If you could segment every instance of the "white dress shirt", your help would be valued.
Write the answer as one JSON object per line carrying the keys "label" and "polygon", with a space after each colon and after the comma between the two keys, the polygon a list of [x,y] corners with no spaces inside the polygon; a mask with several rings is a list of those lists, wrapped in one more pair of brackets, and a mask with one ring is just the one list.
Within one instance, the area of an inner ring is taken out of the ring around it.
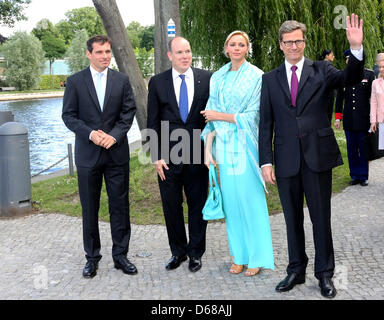
{"label": "white dress shirt", "polygon": [[[90,65],[90,69],[92,77],[92,79],[95,87],[96,93],[97,91],[97,79],[99,72],[96,70],[91,66]],[[102,79],[102,89],[105,93],[106,88],[108,71],[108,68],[105,69],[105,70],[101,72],[103,74]],[[89,139],[90,140],[91,140],[91,136],[94,130],[90,132]],[[114,139],[116,143],[116,139],[114,137]],[[100,107],[103,109],[103,106]]]}
{"label": "white dress shirt", "polygon": [[[194,94],[194,76],[193,72],[191,68],[190,68],[184,73],[185,77],[185,81],[187,86],[188,98],[188,112],[190,111],[193,100]],[[172,69],[172,76],[176,99],[178,104],[179,104],[180,91],[180,87],[182,82],[182,79],[178,76],[182,73],[180,73],[173,68]]]}
{"label": "white dress shirt", "polygon": [[[96,70],[91,66],[90,65],[90,69],[93,81],[96,91],[97,93],[97,79],[99,72]],[[108,68],[105,69],[105,70],[101,72],[103,74],[102,79],[102,89],[105,93],[106,87],[108,71]],[[100,107],[103,108],[103,106]]]}
{"label": "white dress shirt", "polygon": [[[291,67],[294,65],[290,64],[287,60],[285,60],[285,64],[287,77],[289,88],[291,91],[291,82],[292,72]],[[297,77],[298,79],[298,83],[300,83],[301,74],[302,72],[305,59],[304,56],[303,56],[301,60],[295,65],[297,67],[296,72]]]}

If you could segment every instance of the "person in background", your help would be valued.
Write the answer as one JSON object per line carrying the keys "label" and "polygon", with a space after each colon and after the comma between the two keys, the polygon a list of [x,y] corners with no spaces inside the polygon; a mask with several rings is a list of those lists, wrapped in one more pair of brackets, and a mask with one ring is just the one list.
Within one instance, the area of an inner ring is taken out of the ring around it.
{"label": "person in background", "polygon": [[[364,68],[364,74],[363,78],[359,84],[339,88],[337,94],[335,110],[335,121],[334,125],[336,129],[340,129],[342,120],[346,138],[349,169],[351,178],[350,185],[355,185],[368,186],[368,176],[369,166],[365,156],[363,142],[364,138],[368,133],[370,126],[370,102],[372,83],[375,78],[373,71]],[[344,56],[347,64],[351,53],[349,49],[344,52]]]}
{"label": "person in background", "polygon": [[263,72],[246,60],[250,49],[250,42],[247,34],[242,31],[235,31],[228,35],[224,45],[224,54],[232,60],[214,73],[211,79],[209,100],[205,111],[202,111],[207,123],[202,135],[206,146],[206,157],[205,162],[207,166],[213,165],[217,167],[220,175],[220,188],[222,195],[230,253],[233,258],[233,262],[230,268],[232,274],[240,274],[246,265],[245,276],[254,276],[263,268],[274,269],[274,263],[272,243],[268,211],[264,188],[264,182],[258,162],[258,133],[261,81]]}
{"label": "person in background", "polygon": [[320,59],[321,60],[325,61],[329,61],[331,63],[334,61],[335,57],[333,51],[329,49],[324,49],[322,53]]}
{"label": "person in background", "polygon": [[372,85],[371,102],[370,111],[370,115],[371,131],[376,132],[379,128],[379,142],[378,149],[384,149],[384,92],[384,53],[379,53],[376,60],[379,67],[379,74],[378,78],[373,81]]}
{"label": "person in background", "polygon": [[378,78],[380,73],[378,61],[378,58],[381,52],[382,54],[383,50],[377,50],[376,64],[373,68],[373,71],[375,75],[376,80]]}

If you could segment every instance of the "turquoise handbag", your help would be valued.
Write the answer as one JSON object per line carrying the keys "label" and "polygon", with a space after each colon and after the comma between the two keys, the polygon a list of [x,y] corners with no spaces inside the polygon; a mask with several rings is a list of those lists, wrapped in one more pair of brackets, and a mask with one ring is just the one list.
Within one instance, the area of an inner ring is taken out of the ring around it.
{"label": "turquoise handbag", "polygon": [[211,164],[209,168],[209,193],[206,202],[202,211],[204,220],[214,220],[226,218],[225,217],[223,209],[223,204],[222,197],[219,185],[216,171],[215,167]]}

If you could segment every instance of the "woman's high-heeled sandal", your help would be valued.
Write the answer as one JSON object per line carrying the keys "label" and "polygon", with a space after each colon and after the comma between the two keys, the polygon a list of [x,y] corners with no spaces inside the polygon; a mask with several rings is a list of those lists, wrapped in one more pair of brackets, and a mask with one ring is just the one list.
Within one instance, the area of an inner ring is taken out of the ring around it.
{"label": "woman's high-heeled sandal", "polygon": [[253,276],[259,273],[260,272],[260,268],[248,268],[245,273],[245,276]]}
{"label": "woman's high-heeled sandal", "polygon": [[238,274],[242,272],[244,267],[243,265],[239,265],[232,263],[230,270],[230,273],[234,274]]}

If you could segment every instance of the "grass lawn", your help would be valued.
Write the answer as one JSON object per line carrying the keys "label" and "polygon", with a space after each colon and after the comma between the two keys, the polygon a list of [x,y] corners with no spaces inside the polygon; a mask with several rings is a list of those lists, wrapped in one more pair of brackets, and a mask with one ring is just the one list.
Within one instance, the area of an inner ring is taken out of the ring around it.
{"label": "grass lawn", "polygon": [[[132,156],[130,164],[130,208],[131,222],[135,224],[164,224],[164,219],[162,209],[160,196],[156,174],[151,164],[144,165],[139,162],[137,156]],[[57,212],[75,216],[81,217],[81,207],[78,194],[77,177],[65,176],[60,177],[36,183],[32,185],[32,199],[34,203],[34,208],[37,212],[44,213]],[[334,130],[345,164],[333,170],[333,192],[337,193],[343,190],[347,186],[350,179],[347,158],[346,144],[343,130]],[[268,186],[268,190],[267,201],[270,214],[276,213],[282,211],[280,202],[276,186]],[[105,186],[103,184],[99,215],[101,220],[109,221],[108,202]],[[184,212],[187,213],[187,208],[184,203]]]}

